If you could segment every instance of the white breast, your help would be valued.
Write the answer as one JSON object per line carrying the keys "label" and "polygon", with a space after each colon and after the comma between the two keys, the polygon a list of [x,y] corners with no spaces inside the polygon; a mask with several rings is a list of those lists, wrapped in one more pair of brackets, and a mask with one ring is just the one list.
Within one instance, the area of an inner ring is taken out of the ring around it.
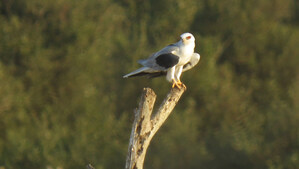
{"label": "white breast", "polygon": [[179,55],[180,56],[179,63],[176,65],[178,66],[186,64],[190,59],[193,53],[194,53],[194,49],[195,45],[193,44],[187,44],[189,45],[184,45],[180,48]]}

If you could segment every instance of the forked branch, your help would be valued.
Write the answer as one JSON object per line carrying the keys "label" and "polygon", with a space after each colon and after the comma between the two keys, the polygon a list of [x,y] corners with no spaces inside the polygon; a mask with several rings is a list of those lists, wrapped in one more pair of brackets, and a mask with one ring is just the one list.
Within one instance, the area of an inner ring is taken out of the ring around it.
{"label": "forked branch", "polygon": [[152,89],[148,88],[144,88],[142,96],[138,108],[135,112],[135,117],[130,137],[128,152],[126,163],[126,169],[142,169],[147,149],[149,145],[151,140],[156,133],[168,117],[184,92],[184,88],[179,89],[177,88],[172,88],[160,106],[156,113],[152,113],[154,105],[156,99],[156,95]]}

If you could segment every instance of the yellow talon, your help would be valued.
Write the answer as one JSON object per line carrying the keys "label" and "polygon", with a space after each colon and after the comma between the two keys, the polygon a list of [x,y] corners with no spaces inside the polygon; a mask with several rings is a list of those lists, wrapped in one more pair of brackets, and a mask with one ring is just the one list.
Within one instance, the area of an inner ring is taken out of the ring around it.
{"label": "yellow talon", "polygon": [[178,84],[180,86],[179,89],[180,89],[181,85],[185,90],[186,88],[186,87],[180,80],[177,82],[177,86]]}
{"label": "yellow talon", "polygon": [[172,88],[176,87],[180,89],[181,88],[180,84],[179,84],[175,82],[174,82],[172,86]]}
{"label": "yellow talon", "polygon": [[175,83],[173,83],[172,86],[173,89],[175,87]]}
{"label": "yellow talon", "polygon": [[174,79],[173,82],[172,88],[177,87],[179,90],[181,87],[181,82],[179,81],[180,82],[176,82]]}

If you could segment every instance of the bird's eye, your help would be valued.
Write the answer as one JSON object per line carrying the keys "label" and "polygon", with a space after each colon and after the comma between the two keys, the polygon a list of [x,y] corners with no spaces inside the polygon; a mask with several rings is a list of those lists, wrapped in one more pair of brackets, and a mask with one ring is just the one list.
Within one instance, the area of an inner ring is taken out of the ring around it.
{"label": "bird's eye", "polygon": [[187,36],[186,38],[187,40],[191,39],[191,36]]}

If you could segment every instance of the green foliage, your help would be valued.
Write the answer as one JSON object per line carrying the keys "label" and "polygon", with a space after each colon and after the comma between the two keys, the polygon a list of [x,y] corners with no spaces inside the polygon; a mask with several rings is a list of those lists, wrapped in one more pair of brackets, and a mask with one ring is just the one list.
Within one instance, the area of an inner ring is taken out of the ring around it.
{"label": "green foliage", "polygon": [[80,1],[62,0],[58,2],[33,0],[29,1],[13,0],[1,0],[0,5],[0,109],[0,168],[84,168],[86,164],[91,163],[98,169],[124,167],[133,115],[142,87],[151,86],[157,93],[159,102],[168,91],[171,85],[161,78],[151,80],[143,78],[124,80],[122,76],[138,67],[137,61],[166,45],[177,41],[179,35],[184,32],[192,32],[196,39],[196,51],[201,54],[201,60],[198,66],[182,75],[182,80],[187,85],[188,89],[172,114],[154,139],[146,157],[145,168],[187,168],[230,168],[244,168],[295,169],[299,164],[299,103],[299,57],[298,1],[288,0],[284,1],[256,0],[247,1],[229,0],[220,1],[212,0],[163,0],[159,1],[115,0],[96,0]]}

